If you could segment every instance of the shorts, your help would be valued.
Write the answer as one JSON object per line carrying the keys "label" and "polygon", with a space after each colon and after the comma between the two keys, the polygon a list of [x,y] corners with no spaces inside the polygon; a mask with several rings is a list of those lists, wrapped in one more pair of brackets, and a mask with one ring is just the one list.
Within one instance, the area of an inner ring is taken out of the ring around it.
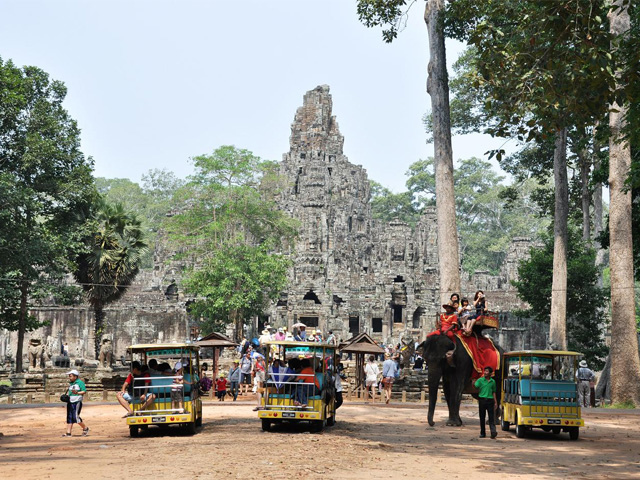
{"label": "shorts", "polygon": [[81,411],[82,407],[82,402],[81,402],[70,403],[72,402],[67,403],[67,419],[66,424],[82,423],[83,422],[80,416]]}
{"label": "shorts", "polygon": [[131,395],[127,392],[126,392],[122,394],[122,398],[124,398],[128,403],[132,403],[133,399]]}
{"label": "shorts", "polygon": [[251,385],[252,383],[251,373],[241,373],[241,383],[244,384]]}
{"label": "shorts", "polygon": [[174,402],[181,402],[183,398],[182,391],[180,390],[172,390],[171,393],[171,401]]}
{"label": "shorts", "polygon": [[377,385],[378,383],[377,379],[373,379],[371,380],[366,380],[365,383],[366,387],[370,387],[374,385]]}
{"label": "shorts", "polygon": [[226,390],[220,390],[216,392],[217,399],[218,398],[224,398],[226,395]]}
{"label": "shorts", "polygon": [[266,378],[265,372],[263,371],[257,371],[255,375],[256,378],[258,382],[263,383],[265,382]]}
{"label": "shorts", "polygon": [[395,378],[396,377],[384,377],[382,381],[383,385],[388,386],[392,386],[394,382]]}

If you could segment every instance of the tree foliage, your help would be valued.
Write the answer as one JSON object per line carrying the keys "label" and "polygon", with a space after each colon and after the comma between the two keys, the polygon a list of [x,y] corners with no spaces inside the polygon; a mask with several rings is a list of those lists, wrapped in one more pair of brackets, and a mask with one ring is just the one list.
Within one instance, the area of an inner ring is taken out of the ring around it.
{"label": "tree foliage", "polygon": [[[139,220],[148,245],[153,246],[157,239],[158,230],[169,212],[175,207],[174,194],[183,186],[184,181],[176,177],[174,173],[163,170],[154,169],[142,176],[142,185],[125,178],[117,178],[109,179],[100,177],[96,178],[96,187],[99,193],[104,196],[107,203],[121,203],[125,209]],[[148,248],[142,260],[142,268],[153,268],[153,248]]]}
{"label": "tree foliage", "polygon": [[0,326],[18,331],[16,367],[19,372],[22,367],[22,345],[25,331],[38,326],[28,312],[35,293],[50,291],[54,279],[59,277],[69,265],[69,259],[78,245],[78,231],[81,221],[75,213],[86,209],[95,197],[92,175],[92,162],[83,155],[80,149],[80,132],[76,123],[62,106],[67,90],[62,82],[50,79],[48,74],[36,67],[17,68],[11,61],[3,61],[0,57],[0,205],[0,317]]}
{"label": "tree foliage", "polygon": [[[569,348],[583,353],[590,365],[596,369],[601,369],[608,351],[604,343],[604,328],[606,321],[607,296],[605,290],[598,286],[598,270],[595,264],[595,252],[591,246],[584,242],[577,227],[571,226],[569,233],[567,310],[568,342]],[[524,316],[530,317],[538,321],[548,323],[551,309],[553,262],[553,236],[549,234],[545,236],[542,248],[531,248],[530,258],[521,262],[518,269],[519,280],[512,282],[518,291],[519,297],[530,305],[529,309],[518,313]]]}
{"label": "tree foliage", "polygon": [[121,203],[111,204],[99,198],[92,209],[83,240],[84,248],[75,261],[74,277],[84,290],[87,300],[93,309],[95,318],[94,330],[95,352],[97,358],[104,329],[104,307],[120,299],[134,280],[139,271],[142,259],[148,248],[140,222],[134,215],[126,211]]}
{"label": "tree foliage", "polygon": [[291,262],[286,255],[278,252],[287,251],[296,234],[297,227],[294,221],[276,207],[274,199],[278,192],[279,183],[275,178],[273,163],[263,161],[249,151],[231,146],[222,146],[209,155],[194,157],[195,173],[177,194],[179,213],[171,218],[167,225],[171,240],[180,250],[180,256],[191,261],[183,282],[186,292],[196,297],[191,310],[204,321],[202,327],[205,332],[227,323],[235,323],[236,335],[241,335],[243,323],[261,312],[269,301],[275,300],[286,284],[286,271]]}

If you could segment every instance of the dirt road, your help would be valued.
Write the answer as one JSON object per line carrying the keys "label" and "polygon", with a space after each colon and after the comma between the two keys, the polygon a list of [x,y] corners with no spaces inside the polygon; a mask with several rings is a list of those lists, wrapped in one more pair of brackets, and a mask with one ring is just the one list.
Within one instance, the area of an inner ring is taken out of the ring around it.
{"label": "dirt road", "polygon": [[226,403],[206,403],[204,410],[204,426],[193,438],[176,432],[165,436],[152,427],[142,438],[131,439],[121,417],[123,411],[119,406],[86,404],[82,415],[91,429],[90,436],[82,437],[76,425],[73,438],[61,438],[64,428],[65,408],[0,409],[0,479],[82,479],[176,478],[303,478],[370,479],[402,478],[457,479],[488,478],[495,479],[540,478],[613,479],[640,478],[640,415],[614,411],[589,411],[584,415],[588,426],[582,430],[578,441],[570,441],[567,434],[532,433],[527,439],[517,439],[513,432],[500,432],[496,440],[478,439],[477,408],[465,405],[462,412],[465,427],[444,427],[446,411],[441,406],[436,413],[436,428],[427,426],[425,408],[345,404],[338,412],[338,423],[321,434],[311,434],[300,428],[278,429],[270,433],[263,433],[251,405]]}

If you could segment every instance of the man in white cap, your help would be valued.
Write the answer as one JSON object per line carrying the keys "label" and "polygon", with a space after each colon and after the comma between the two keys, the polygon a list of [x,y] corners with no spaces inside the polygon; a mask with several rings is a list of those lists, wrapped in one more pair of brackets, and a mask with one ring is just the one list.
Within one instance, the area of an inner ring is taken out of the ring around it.
{"label": "man in white cap", "polygon": [[83,429],[82,436],[87,436],[89,432],[89,428],[84,423],[80,415],[82,408],[82,400],[86,392],[86,387],[83,381],[79,379],[79,372],[75,369],[68,372],[69,382],[67,393],[69,400],[67,403],[67,424],[66,433],[61,436],[66,437],[71,437],[72,425],[76,423]]}
{"label": "man in white cap", "polygon": [[590,408],[591,386],[591,382],[595,381],[595,375],[593,371],[589,369],[586,360],[582,360],[579,364],[579,368],[577,370],[576,375],[578,382],[579,406],[586,408]]}

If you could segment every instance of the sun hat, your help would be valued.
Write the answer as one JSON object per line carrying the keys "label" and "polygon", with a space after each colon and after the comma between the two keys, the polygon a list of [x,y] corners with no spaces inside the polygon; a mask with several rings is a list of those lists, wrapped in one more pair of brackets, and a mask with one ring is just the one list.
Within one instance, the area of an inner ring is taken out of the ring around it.
{"label": "sun hat", "polygon": [[76,370],[74,369],[67,372],[67,375],[74,375],[78,377],[79,377],[79,372]]}
{"label": "sun hat", "polygon": [[450,302],[445,304],[444,305],[443,303],[442,308],[447,309],[447,308],[454,309],[456,308],[453,303],[455,302]]}
{"label": "sun hat", "polygon": [[179,361],[175,364],[174,369],[176,371],[177,371],[183,368],[182,362],[180,361]]}
{"label": "sun hat", "polygon": [[579,366],[583,368],[586,368],[587,367],[587,363],[586,360],[583,360],[579,362]]}

